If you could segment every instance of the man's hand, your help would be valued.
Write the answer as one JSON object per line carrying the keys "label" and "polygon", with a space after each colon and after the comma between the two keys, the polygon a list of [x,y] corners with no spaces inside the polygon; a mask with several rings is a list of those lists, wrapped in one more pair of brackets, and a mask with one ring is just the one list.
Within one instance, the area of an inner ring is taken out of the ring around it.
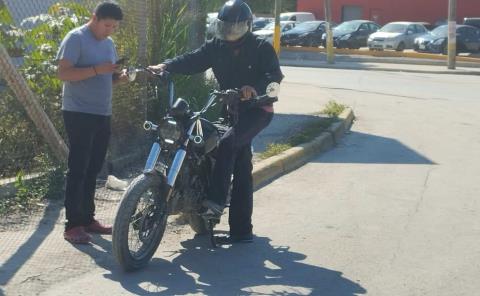
{"label": "man's hand", "polygon": [[119,72],[114,73],[114,82],[115,84],[120,83],[125,83],[129,82],[128,71],[127,69],[123,69]]}
{"label": "man's hand", "polygon": [[93,66],[97,75],[103,74],[107,74],[116,72],[119,66],[110,62],[108,62],[101,64]]}
{"label": "man's hand", "polygon": [[248,86],[244,86],[241,88],[242,96],[241,100],[244,101],[249,100],[253,97],[256,97],[257,95],[257,94],[256,90],[252,87],[247,85]]}
{"label": "man's hand", "polygon": [[162,63],[161,64],[148,66],[148,70],[149,69],[155,72],[162,72],[167,70],[167,65]]}

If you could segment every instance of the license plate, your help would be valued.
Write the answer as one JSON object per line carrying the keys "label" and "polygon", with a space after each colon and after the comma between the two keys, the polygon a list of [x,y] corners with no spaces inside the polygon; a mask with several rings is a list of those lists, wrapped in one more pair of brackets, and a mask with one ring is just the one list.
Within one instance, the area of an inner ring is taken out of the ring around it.
{"label": "license plate", "polygon": [[423,49],[422,50],[426,48],[427,47],[423,44],[420,44],[419,47],[419,49]]}

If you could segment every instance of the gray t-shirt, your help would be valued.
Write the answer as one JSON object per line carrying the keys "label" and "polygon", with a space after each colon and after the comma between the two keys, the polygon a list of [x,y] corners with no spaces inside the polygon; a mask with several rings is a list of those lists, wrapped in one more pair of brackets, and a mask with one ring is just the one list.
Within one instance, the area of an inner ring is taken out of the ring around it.
{"label": "gray t-shirt", "polygon": [[[62,110],[109,116],[112,114],[112,74],[102,74],[80,81],[73,82],[65,81],[63,87],[63,93]],[[69,32],[65,37],[60,46],[57,56],[57,60],[65,59],[69,61],[76,67],[90,67],[107,62],[115,63],[117,59],[117,55],[114,43],[110,37],[103,40],[97,40],[86,24]]]}

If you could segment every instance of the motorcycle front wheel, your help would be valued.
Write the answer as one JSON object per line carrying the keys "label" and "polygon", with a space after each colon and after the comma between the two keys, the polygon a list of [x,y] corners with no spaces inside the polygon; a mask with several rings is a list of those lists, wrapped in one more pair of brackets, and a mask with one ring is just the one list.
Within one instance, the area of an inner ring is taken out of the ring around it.
{"label": "motorcycle front wheel", "polygon": [[167,203],[162,186],[166,186],[159,176],[142,174],[135,179],[128,188],[123,197],[118,210],[113,227],[112,240],[112,245],[113,253],[117,261],[125,271],[130,271],[139,269],[147,265],[157,249],[163,236],[166,226],[168,216]]}

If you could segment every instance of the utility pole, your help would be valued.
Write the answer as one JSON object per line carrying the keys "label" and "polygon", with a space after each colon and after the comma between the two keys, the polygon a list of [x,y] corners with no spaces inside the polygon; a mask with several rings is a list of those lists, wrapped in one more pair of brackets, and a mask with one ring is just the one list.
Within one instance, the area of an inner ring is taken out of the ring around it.
{"label": "utility pole", "polygon": [[457,4],[457,0],[449,0],[449,5],[448,28],[448,69],[455,69],[456,67],[456,16]]}
{"label": "utility pole", "polygon": [[325,16],[326,26],[326,36],[327,36],[326,40],[327,60],[328,64],[332,64],[334,63],[334,59],[333,38],[333,34],[331,26],[331,0],[325,0],[324,3]]}
{"label": "utility pole", "polygon": [[280,32],[281,34],[280,17],[282,1],[280,0],[275,0],[275,21],[274,40],[273,39],[274,48],[278,56],[280,53]]}

